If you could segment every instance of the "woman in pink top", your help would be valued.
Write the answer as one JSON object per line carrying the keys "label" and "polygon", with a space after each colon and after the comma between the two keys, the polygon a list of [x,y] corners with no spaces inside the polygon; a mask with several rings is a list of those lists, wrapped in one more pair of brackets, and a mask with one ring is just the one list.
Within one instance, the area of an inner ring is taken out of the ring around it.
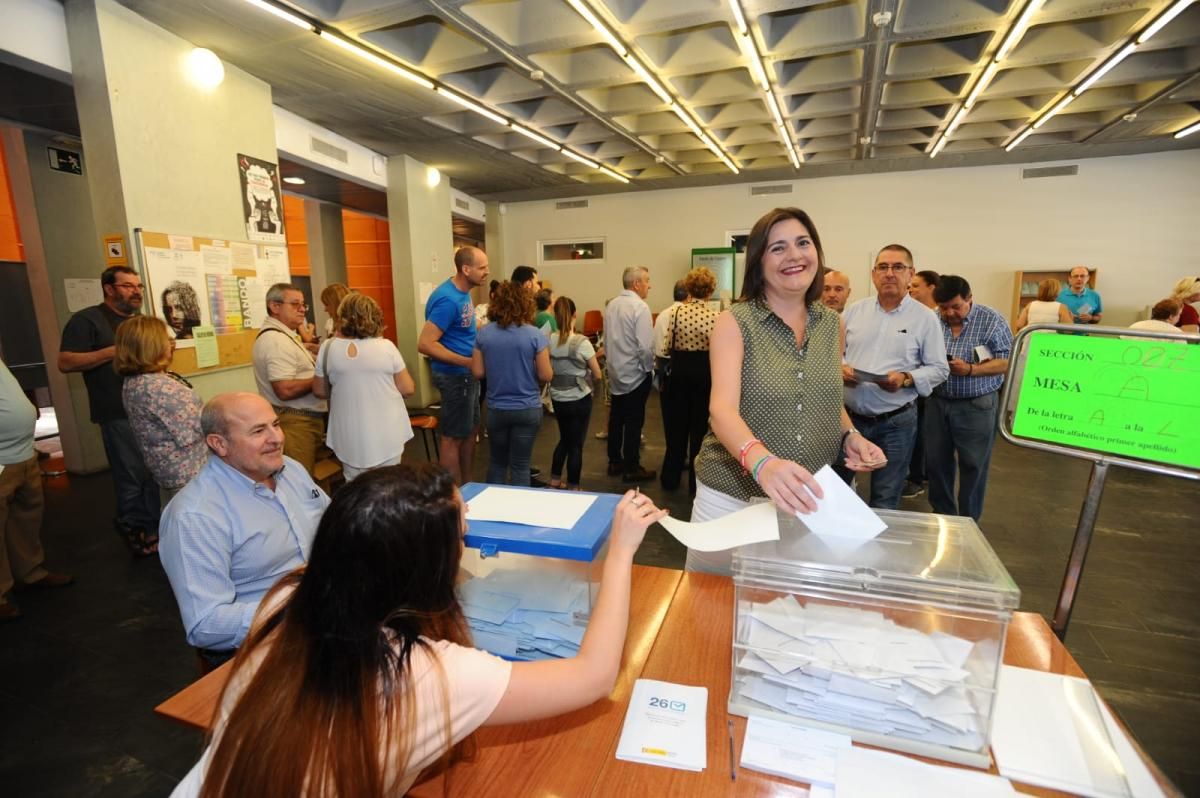
{"label": "woman in pink top", "polygon": [[512,664],[474,648],[455,588],[462,552],[466,507],[448,472],[434,464],[388,466],[366,472],[338,492],[319,523],[307,567],[288,576],[266,596],[236,660],[222,700],[211,746],[176,790],[174,796],[402,796],[426,767],[453,760],[467,737],[479,726],[520,722],[570,712],[608,695],[616,680],[627,626],[632,558],[648,526],[666,515],[645,496],[627,492],[615,512],[602,586],[578,655],[571,659]]}

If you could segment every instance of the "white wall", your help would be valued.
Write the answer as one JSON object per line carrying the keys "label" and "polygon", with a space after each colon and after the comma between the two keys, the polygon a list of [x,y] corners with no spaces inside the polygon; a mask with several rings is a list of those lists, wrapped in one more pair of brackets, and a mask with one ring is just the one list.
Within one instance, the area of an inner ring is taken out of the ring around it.
{"label": "white wall", "polygon": [[[342,175],[364,184],[387,190],[386,157],[372,150],[318,125],[278,106],[273,106],[276,142],[279,152],[327,172]],[[311,140],[313,136],[347,151],[348,162],[344,163],[313,150]]]}
{"label": "white wall", "polygon": [[553,201],[509,203],[502,221],[506,263],[536,265],[538,240],[596,236],[607,238],[606,263],[540,267],[543,278],[552,281],[557,293],[573,297],[581,311],[598,307],[620,290],[621,269],[639,263],[651,267],[652,288],[649,304],[656,310],[670,303],[671,285],[688,269],[691,248],[722,246],[725,231],[749,228],[761,214],[780,204],[805,208],[819,229],[828,265],[851,273],[853,299],[869,294],[869,265],[879,246],[897,241],[913,249],[917,267],[962,275],[970,281],[977,300],[1010,315],[1014,271],[1085,264],[1099,269],[1098,287],[1104,299],[1106,323],[1129,325],[1146,305],[1168,295],[1176,279],[1197,272],[1194,256],[1200,249],[1200,150],[1080,160],[1078,176],[1023,180],[1020,165],[965,168],[798,180],[792,194],[751,197],[749,184],[590,197],[590,208],[555,211]]}
{"label": "white wall", "polygon": [[11,53],[34,64],[40,64],[55,72],[66,75],[71,74],[71,63],[62,0],[0,0],[3,21],[0,25],[0,51]]}

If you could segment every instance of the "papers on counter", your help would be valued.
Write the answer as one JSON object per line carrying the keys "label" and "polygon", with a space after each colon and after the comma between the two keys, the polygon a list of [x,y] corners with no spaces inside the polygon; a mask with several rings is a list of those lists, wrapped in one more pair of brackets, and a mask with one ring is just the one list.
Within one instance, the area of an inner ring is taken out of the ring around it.
{"label": "papers on counter", "polygon": [[533,496],[530,491],[488,486],[469,501],[467,517],[469,521],[492,521],[561,529],[572,529],[596,499],[595,495],[558,491],[542,491]]}
{"label": "papers on counter", "polygon": [[874,611],[810,601],[803,606],[790,593],[767,603],[753,604],[735,641],[735,672],[734,701],[750,706],[763,706],[787,715],[976,752],[984,743],[983,716],[991,697],[988,691],[968,686],[970,662],[989,662],[989,656],[971,656],[978,643],[938,632],[930,635],[897,624]]}
{"label": "papers on counter", "polygon": [[690,686],[639,678],[635,683],[616,752],[616,759],[701,772],[706,766],[706,728],[707,688]]}
{"label": "papers on counter", "polygon": [[493,654],[510,659],[530,660],[568,658],[576,655],[584,635],[589,607],[589,586],[588,581],[560,574],[498,569],[483,577],[470,579],[459,585],[460,600],[477,646]]}
{"label": "papers on counter", "polygon": [[965,795],[974,798],[999,798],[1018,795],[1008,779],[973,770],[934,765],[891,753],[858,747],[853,747],[838,754],[836,773],[836,798],[878,798],[883,795],[892,798],[960,798]]}
{"label": "papers on counter", "polygon": [[827,464],[813,475],[823,492],[823,498],[817,501],[817,511],[797,516],[809,530],[823,538],[850,539],[863,542],[874,538],[887,528],[886,524]]}
{"label": "papers on counter", "polygon": [[1014,780],[1089,796],[1134,796],[1138,798],[1158,798],[1164,794],[1105,705],[1096,699],[1092,686],[1087,680],[1002,665],[994,717],[992,746],[998,770]]}
{"label": "papers on counter", "polygon": [[849,736],[799,726],[779,721],[753,716],[748,718],[740,763],[742,767],[811,784],[832,785],[835,779],[838,754],[852,746]]}
{"label": "papers on counter", "polygon": [[705,552],[721,551],[748,544],[780,539],[779,528],[775,505],[769,501],[753,504],[741,510],[710,521],[692,523],[666,517],[658,521],[670,534],[690,549]]}

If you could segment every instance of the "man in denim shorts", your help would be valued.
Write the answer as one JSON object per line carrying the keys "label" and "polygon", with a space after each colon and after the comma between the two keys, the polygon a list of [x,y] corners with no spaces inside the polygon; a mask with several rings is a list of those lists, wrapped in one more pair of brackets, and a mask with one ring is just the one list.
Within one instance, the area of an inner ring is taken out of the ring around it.
{"label": "man in denim shorts", "polygon": [[480,421],[479,382],[471,375],[470,368],[476,333],[476,321],[470,289],[486,284],[489,274],[488,259],[483,250],[465,245],[454,254],[456,273],[432,293],[425,307],[426,322],[419,337],[418,351],[430,358],[433,381],[443,397],[439,425],[443,439],[439,463],[448,470],[459,485],[469,481],[472,475],[475,438]]}

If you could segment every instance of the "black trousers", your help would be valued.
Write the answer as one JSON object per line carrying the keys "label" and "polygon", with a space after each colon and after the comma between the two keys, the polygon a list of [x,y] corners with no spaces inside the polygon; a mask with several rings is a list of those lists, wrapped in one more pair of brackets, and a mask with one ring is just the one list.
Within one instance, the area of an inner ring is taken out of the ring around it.
{"label": "black trousers", "polygon": [[562,474],[565,460],[567,472],[567,483],[573,486],[580,485],[583,447],[588,428],[593,401],[591,393],[577,400],[564,402],[553,400],[554,414],[559,427],[560,439],[552,455],[551,476],[558,479]]}
{"label": "black trousers", "polygon": [[645,408],[651,386],[650,374],[646,374],[641,383],[627,394],[613,394],[608,423],[608,462],[621,464],[625,473],[629,473],[640,468],[640,440],[645,417]]}
{"label": "black trousers", "polygon": [[666,448],[661,470],[661,482],[664,488],[672,490],[678,487],[685,461],[691,469],[708,428],[709,414],[709,397],[711,390],[711,375],[707,364],[708,353],[676,352],[674,356],[679,361],[682,355],[700,355],[704,358],[703,368],[680,368],[680,363],[675,363],[663,400],[664,425],[666,429]]}

